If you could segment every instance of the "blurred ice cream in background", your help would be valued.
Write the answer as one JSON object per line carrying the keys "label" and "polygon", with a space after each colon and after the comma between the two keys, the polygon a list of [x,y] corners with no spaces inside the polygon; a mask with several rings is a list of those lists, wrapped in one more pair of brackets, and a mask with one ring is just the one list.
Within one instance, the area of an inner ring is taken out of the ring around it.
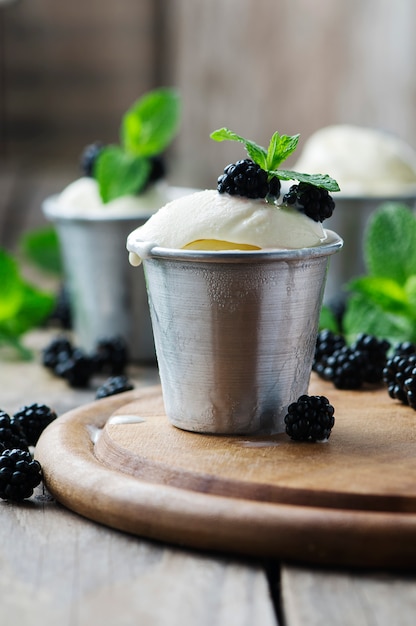
{"label": "blurred ice cream in background", "polygon": [[334,125],[320,129],[308,139],[294,169],[301,172],[330,172],[339,183],[342,197],[359,197],[408,196],[416,192],[416,151],[402,140],[382,131],[349,125]]}
{"label": "blurred ice cream in background", "polygon": [[341,191],[334,196],[337,209],[327,223],[328,227],[341,234],[345,242],[343,251],[332,259],[327,283],[325,300],[328,302],[342,295],[342,286],[351,278],[365,272],[362,245],[364,232],[369,215],[384,201],[398,201],[413,207],[416,200],[416,151],[404,141],[386,132],[374,129],[349,125],[334,125],[320,129],[306,141],[299,158],[294,167],[296,171],[311,173],[330,171],[339,184]]}

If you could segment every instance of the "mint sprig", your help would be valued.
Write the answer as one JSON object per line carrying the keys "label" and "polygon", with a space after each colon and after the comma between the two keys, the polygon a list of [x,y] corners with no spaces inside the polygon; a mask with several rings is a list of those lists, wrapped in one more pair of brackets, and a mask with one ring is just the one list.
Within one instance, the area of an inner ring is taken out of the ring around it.
{"label": "mint sprig", "polygon": [[42,323],[52,311],[55,300],[53,295],[43,291],[28,282],[22,277],[17,261],[4,250],[0,248],[0,280],[2,284],[2,296],[0,302],[0,347],[7,346],[16,349],[21,357],[26,359],[31,357],[31,353],[23,344],[21,340],[24,333]]}
{"label": "mint sprig", "polygon": [[269,178],[275,176],[282,180],[296,180],[299,182],[305,182],[324,189],[331,192],[335,192],[340,190],[338,183],[327,174],[307,174],[289,170],[279,169],[279,165],[285,161],[296,149],[299,141],[299,134],[291,136],[287,135],[280,135],[276,130],[271,139],[267,150],[261,146],[235,133],[227,128],[222,128],[212,132],[210,136],[215,141],[221,142],[226,140],[240,142],[245,146],[248,156],[264,170],[268,172]]}
{"label": "mint sprig", "polygon": [[56,230],[53,226],[47,226],[28,231],[22,234],[19,243],[19,248],[27,261],[41,270],[59,277],[63,277],[63,268],[59,240]]}
{"label": "mint sprig", "polygon": [[406,341],[416,342],[416,217],[410,208],[399,203],[383,203],[371,216],[367,225],[364,241],[364,251],[367,273],[350,281],[347,286],[351,294],[343,320],[344,333],[351,339],[361,332],[388,339],[393,342]]}
{"label": "mint sprig", "polygon": [[98,158],[96,163],[94,172],[99,184],[100,194],[104,204],[125,195],[138,193],[146,184],[150,171],[150,161],[142,156],[137,156],[126,151],[121,146],[111,145],[103,149]]}
{"label": "mint sprig", "polygon": [[170,144],[179,129],[181,104],[179,94],[175,89],[167,88],[160,88],[149,92],[135,102],[123,116],[120,131],[120,145],[106,145],[99,154],[94,170],[94,176],[98,183],[101,199],[105,203],[125,195],[140,193],[146,186],[151,169],[151,158],[164,152]]}

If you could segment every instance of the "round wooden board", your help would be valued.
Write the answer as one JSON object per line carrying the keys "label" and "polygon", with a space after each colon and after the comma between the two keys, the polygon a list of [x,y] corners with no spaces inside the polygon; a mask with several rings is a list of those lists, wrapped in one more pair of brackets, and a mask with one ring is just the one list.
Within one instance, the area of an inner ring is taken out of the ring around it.
{"label": "round wooden board", "polygon": [[171,426],[165,417],[160,386],[147,387],[94,402],[63,415],[45,430],[36,447],[36,456],[42,464],[46,484],[58,501],[84,516],[110,526],[139,535],[191,547],[309,563],[366,567],[412,568],[416,565],[416,412],[391,400],[385,389],[342,392],[312,376],[309,393],[326,395],[335,407],[335,426],[328,442],[315,444],[292,442],[285,434],[273,436],[217,436],[188,433]]}

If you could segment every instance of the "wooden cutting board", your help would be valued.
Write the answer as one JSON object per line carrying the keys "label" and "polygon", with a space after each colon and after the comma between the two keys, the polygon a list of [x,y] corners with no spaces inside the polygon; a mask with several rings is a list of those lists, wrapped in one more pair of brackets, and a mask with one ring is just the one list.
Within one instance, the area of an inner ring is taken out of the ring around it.
{"label": "wooden cutting board", "polygon": [[65,414],[47,428],[37,445],[36,455],[42,465],[47,486],[58,501],[84,516],[110,526],[143,536],[192,547],[309,563],[369,567],[407,568],[416,566],[416,411],[390,399],[385,389],[348,392],[338,390],[313,376],[308,393],[326,395],[335,407],[335,426],[328,443],[293,442],[285,434],[264,437],[200,435],[179,430],[167,423],[160,386],[147,387],[98,401]]}

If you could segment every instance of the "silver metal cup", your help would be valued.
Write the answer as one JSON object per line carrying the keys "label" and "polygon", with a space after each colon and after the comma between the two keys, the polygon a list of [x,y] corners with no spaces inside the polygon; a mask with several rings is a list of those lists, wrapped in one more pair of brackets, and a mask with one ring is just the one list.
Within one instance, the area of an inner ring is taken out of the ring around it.
{"label": "silver metal cup", "polygon": [[139,218],[91,218],[84,216],[78,218],[61,216],[56,208],[56,197],[51,196],[44,201],[43,206],[44,213],[54,224],[59,238],[64,267],[70,295],[74,330],[78,345],[87,351],[91,351],[100,337],[122,336],[128,343],[132,360],[143,362],[155,362],[156,357],[143,271],[134,269],[128,262],[125,251],[126,239],[130,232],[144,223],[151,215]]}
{"label": "silver metal cup", "polygon": [[309,382],[329,256],[341,249],[342,241],[336,233],[328,231],[328,241],[317,247],[297,250],[249,251],[219,251],[173,250],[154,247],[144,261],[151,316],[166,414],[171,423],[180,428],[195,432],[225,434],[276,433],[284,431],[284,417],[289,404],[307,391]]}

